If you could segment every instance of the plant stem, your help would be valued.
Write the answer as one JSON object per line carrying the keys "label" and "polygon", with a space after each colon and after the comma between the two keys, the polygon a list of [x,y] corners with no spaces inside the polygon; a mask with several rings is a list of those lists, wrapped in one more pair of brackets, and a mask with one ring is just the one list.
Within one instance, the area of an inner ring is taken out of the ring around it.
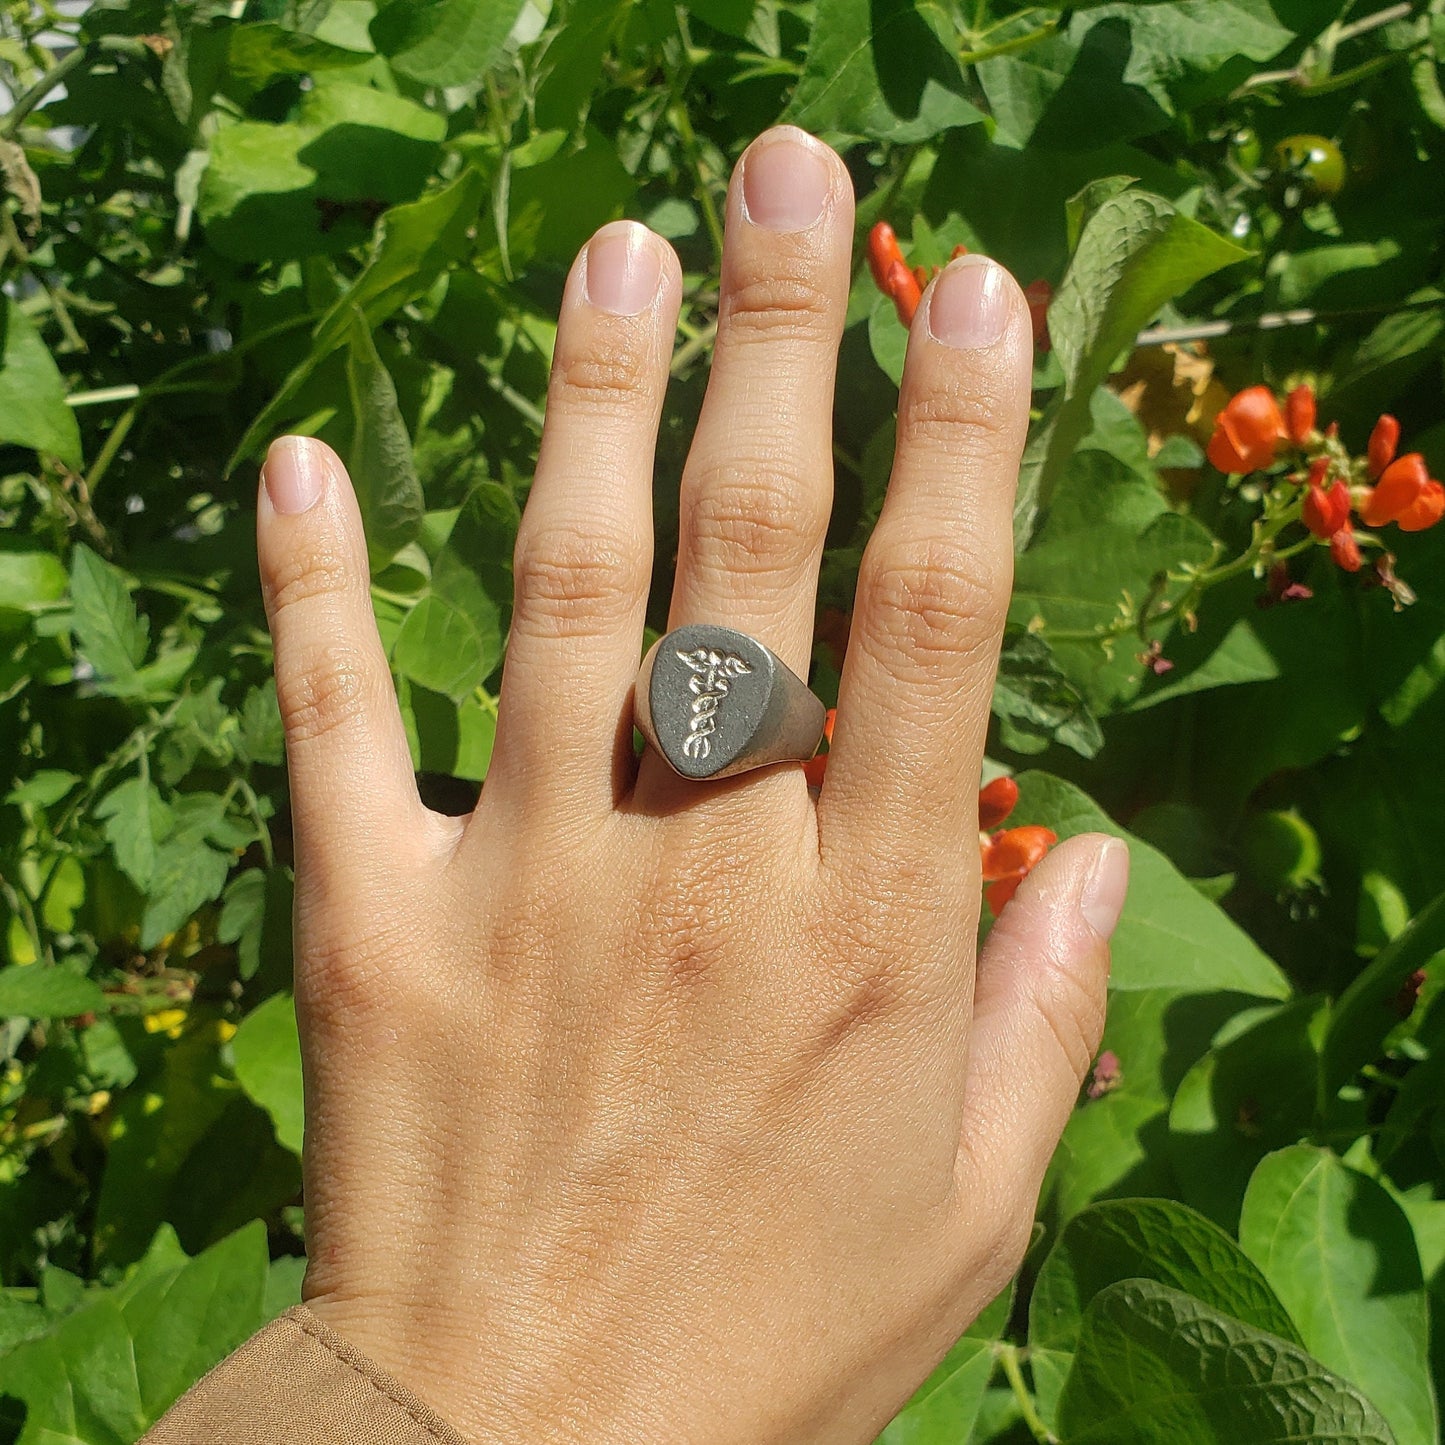
{"label": "plant stem", "polygon": [[1178,327],[1157,327],[1140,332],[1136,339],[1136,346],[1157,346],[1224,337],[1239,332],[1266,331],[1285,329],[1356,317],[1393,315],[1440,308],[1445,302],[1445,294],[1399,305],[1392,304],[1329,310],[1295,309],[1287,311],[1269,312],[1253,317],[1200,322]]}
{"label": "plant stem", "polygon": [[1059,1445],[1058,1439],[1046,1426],[1039,1415],[1034,1401],[1023,1378],[1017,1345],[1004,1341],[997,1348],[997,1357],[1017,1401],[1023,1422],[1035,1439],[1042,1445]]}
{"label": "plant stem", "polygon": [[1410,0],[1400,0],[1400,3],[1393,4],[1380,11],[1343,26],[1338,29],[1334,38],[1337,46],[1397,20],[1408,18],[1412,14],[1413,6]]}
{"label": "plant stem", "polygon": [[1056,16],[1034,30],[1008,41],[961,52],[959,56],[960,63],[966,65],[976,65],[984,61],[1022,51],[1032,47],[1051,37],[1058,29],[1060,21]]}
{"label": "plant stem", "polygon": [[716,318],[700,329],[675,351],[670,365],[670,375],[681,376],[692,363],[712,346],[716,338],[718,324]]}
{"label": "plant stem", "polygon": [[138,417],[141,404],[139,397],[115,422],[85,481],[87,495],[93,498],[95,489],[114,459]]}
{"label": "plant stem", "polygon": [[77,46],[70,51],[15,101],[13,108],[0,124],[0,138],[13,139],[29,115],[42,104],[49,94],[70,75],[100,53],[112,53],[138,55],[146,53],[146,48],[141,40],[120,36],[106,36],[91,44]]}
{"label": "plant stem", "polygon": [[717,264],[721,267],[724,239],[724,229],[704,160],[701,147],[688,115],[685,99],[679,98],[672,108],[673,125],[682,141],[689,163],[693,170],[695,179],[694,191],[702,210],[704,221],[712,242]]}

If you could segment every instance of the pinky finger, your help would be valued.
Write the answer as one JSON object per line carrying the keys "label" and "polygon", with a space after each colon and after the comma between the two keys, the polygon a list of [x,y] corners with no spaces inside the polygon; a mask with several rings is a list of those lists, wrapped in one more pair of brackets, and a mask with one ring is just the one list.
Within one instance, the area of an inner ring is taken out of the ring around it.
{"label": "pinky finger", "polygon": [[958,1164],[971,1183],[970,1192],[1017,1219],[1032,1218],[1039,1187],[1101,1040],[1109,965],[1109,942],[1123,907],[1129,874],[1129,849],[1120,839],[1086,834],[1064,842],[1033,869],[994,926],[979,961],[964,1094],[965,1106]]}
{"label": "pinky finger", "polygon": [[330,448],[312,438],[285,437],[272,444],[263,468],[257,520],[258,554],[264,598],[274,645],[277,696],[285,732],[298,862],[317,881],[355,879],[355,862],[370,854],[379,859],[396,843],[418,838],[430,815],[418,798],[402,720],[371,605],[367,553],[358,504],[343,465]]}

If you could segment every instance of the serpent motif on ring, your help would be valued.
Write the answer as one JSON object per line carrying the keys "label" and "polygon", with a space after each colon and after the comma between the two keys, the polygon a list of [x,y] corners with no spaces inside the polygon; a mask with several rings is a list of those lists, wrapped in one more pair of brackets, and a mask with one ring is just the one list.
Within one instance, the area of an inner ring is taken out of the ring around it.
{"label": "serpent motif on ring", "polygon": [[690,651],[677,651],[676,656],[694,672],[688,683],[688,689],[694,695],[689,710],[691,714],[688,736],[683,743],[682,751],[689,759],[706,760],[711,750],[711,736],[717,729],[717,712],[724,697],[728,694],[732,680],[752,672],[752,666],[738,655],[700,646]]}

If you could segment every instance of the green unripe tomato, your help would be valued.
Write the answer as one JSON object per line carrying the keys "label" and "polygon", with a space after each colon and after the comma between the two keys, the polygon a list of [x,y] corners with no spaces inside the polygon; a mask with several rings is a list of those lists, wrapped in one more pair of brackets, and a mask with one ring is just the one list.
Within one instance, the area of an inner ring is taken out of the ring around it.
{"label": "green unripe tomato", "polygon": [[1304,133],[1286,137],[1277,144],[1273,153],[1274,170],[1280,181],[1299,185],[1306,200],[1332,199],[1342,190],[1346,177],[1346,166],[1342,152],[1335,142],[1321,135]]}
{"label": "green unripe tomato", "polygon": [[1235,131],[1230,137],[1230,151],[1237,165],[1244,171],[1252,172],[1260,165],[1262,154],[1261,142],[1257,133],[1252,127],[1245,126]]}
{"label": "green unripe tomato", "polygon": [[1239,857],[1245,873],[1259,886],[1272,893],[1300,890],[1320,880],[1323,852],[1314,828],[1294,810],[1253,812],[1245,821],[1238,838]]}

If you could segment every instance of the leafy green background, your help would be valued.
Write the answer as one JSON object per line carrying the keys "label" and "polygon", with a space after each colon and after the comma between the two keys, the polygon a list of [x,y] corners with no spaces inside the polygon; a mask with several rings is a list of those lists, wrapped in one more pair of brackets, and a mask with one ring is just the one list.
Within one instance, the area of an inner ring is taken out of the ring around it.
{"label": "leafy green background", "polygon": [[[1414,604],[1301,544],[1291,564],[1310,599],[1262,607],[1258,486],[1226,482],[1202,460],[1213,414],[1234,389],[1310,382],[1356,452],[1383,408],[1440,469],[1445,338],[1445,0],[1159,0],[1067,6],[998,0],[104,0],[80,16],[11,0],[0,5],[0,280],[0,1441],[131,1442],[199,1375],[300,1294],[305,1244],[299,1051],[291,995],[292,848],[281,736],[251,535],[257,456],[282,428],[322,435],[348,458],[368,525],[374,601],[425,799],[464,812],[487,771],[511,597],[510,552],[532,472],[564,269],[595,226],[623,214],[645,220],[678,248],[685,296],[656,469],[657,566],[650,621],[665,619],[681,463],[697,415],[716,318],[721,203],[730,168],[753,135],[781,119],[809,127],[843,152],[859,193],[859,234],[886,218],[923,267],[967,245],[1054,289],[1016,515],[1017,580],[990,731],[989,768],[1019,774],[1019,821],[1125,837],[1135,880],[1116,939],[1106,1050],[1052,1165],[1025,1266],[883,1434],[898,1445],[1437,1440],[1445,1290],[1445,531],[1385,536]],[[836,418],[837,495],[823,571],[813,686],[831,695],[860,555],[883,494],[905,334],[860,263],[842,351]],[[1278,142],[1303,133],[1342,151],[1338,190],[1277,161]]]}

